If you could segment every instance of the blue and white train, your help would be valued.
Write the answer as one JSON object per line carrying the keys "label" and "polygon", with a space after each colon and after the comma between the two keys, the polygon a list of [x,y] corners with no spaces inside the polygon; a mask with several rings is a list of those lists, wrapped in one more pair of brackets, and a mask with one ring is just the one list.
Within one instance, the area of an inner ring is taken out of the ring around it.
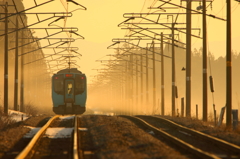
{"label": "blue and white train", "polygon": [[87,84],[86,75],[84,74],[76,68],[72,68],[70,69],[66,69],[58,71],[57,74],[52,75],[52,94],[53,108],[53,112],[56,114],[63,114],[61,115],[70,114],[82,114],[84,113],[86,109],[87,89]]}

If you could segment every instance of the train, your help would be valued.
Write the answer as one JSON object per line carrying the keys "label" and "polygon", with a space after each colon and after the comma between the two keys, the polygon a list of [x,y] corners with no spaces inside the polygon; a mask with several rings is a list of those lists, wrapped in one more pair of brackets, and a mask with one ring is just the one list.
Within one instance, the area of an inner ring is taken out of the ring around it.
{"label": "train", "polygon": [[87,82],[86,75],[84,74],[76,68],[67,68],[69,69],[64,69],[59,71],[55,74],[52,77],[52,92],[53,112],[56,114],[62,115],[71,114],[82,114],[84,113],[86,109],[87,91]]}

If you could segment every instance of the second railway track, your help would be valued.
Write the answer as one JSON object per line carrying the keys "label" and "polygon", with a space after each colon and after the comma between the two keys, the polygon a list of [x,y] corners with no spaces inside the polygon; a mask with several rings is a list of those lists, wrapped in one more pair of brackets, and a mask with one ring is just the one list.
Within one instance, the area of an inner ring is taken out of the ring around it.
{"label": "second railway track", "polygon": [[136,117],[124,116],[139,123],[143,124],[156,133],[159,134],[169,141],[177,145],[177,147],[180,147],[188,151],[196,157],[203,158],[212,158],[216,159],[225,158],[240,158],[240,146],[235,145],[230,143],[203,133],[183,126],[175,123],[169,120],[164,119],[164,118],[153,116],[138,116]]}

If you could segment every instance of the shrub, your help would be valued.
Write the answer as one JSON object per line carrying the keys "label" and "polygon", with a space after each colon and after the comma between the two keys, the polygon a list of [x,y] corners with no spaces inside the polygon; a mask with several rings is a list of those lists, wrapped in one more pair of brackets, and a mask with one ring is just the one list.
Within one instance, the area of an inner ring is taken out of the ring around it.
{"label": "shrub", "polygon": [[7,126],[16,122],[17,121],[12,120],[10,116],[4,114],[4,112],[2,106],[0,106],[0,130],[7,127]]}
{"label": "shrub", "polygon": [[28,115],[32,116],[36,116],[38,113],[38,108],[30,103],[29,103],[25,105],[25,113]]}

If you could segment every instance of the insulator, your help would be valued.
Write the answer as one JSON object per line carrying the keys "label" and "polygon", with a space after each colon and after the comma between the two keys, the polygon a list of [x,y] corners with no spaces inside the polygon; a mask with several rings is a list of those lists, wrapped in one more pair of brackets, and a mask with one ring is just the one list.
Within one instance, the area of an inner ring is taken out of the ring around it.
{"label": "insulator", "polygon": [[178,97],[178,90],[176,85],[175,87],[175,95],[177,99]]}
{"label": "insulator", "polygon": [[209,75],[210,87],[211,92],[214,92],[214,85],[213,78],[214,77],[210,76]]}

